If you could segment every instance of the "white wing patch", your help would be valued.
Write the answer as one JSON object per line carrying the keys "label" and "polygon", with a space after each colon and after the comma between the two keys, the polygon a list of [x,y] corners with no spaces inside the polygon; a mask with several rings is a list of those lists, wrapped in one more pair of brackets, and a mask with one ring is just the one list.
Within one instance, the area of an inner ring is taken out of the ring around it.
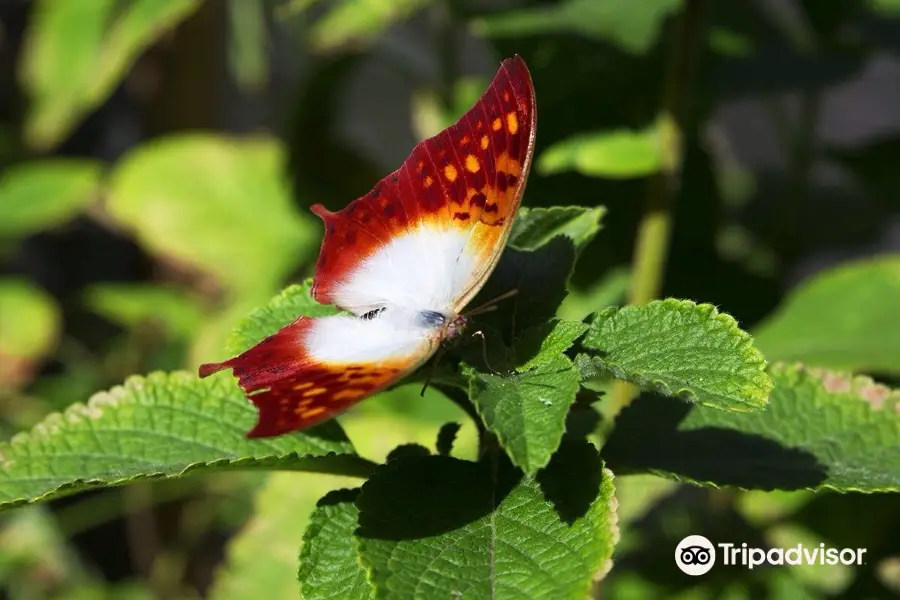
{"label": "white wing patch", "polygon": [[426,361],[437,347],[436,343],[432,345],[433,329],[415,325],[412,312],[404,311],[387,311],[376,319],[365,319],[344,315],[315,318],[304,339],[305,348],[310,357],[318,361],[333,363],[367,363],[415,358],[417,363]]}
{"label": "white wing patch", "polygon": [[431,310],[447,314],[465,291],[477,267],[476,258],[468,245],[471,232],[454,228],[443,229],[422,222],[417,228],[395,237],[366,259],[337,286],[333,298],[335,304],[360,315],[378,307],[402,308],[412,312]]}

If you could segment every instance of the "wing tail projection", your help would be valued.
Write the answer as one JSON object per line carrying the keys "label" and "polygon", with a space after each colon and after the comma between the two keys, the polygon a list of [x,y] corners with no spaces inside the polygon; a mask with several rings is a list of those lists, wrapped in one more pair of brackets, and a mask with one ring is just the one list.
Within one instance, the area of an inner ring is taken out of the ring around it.
{"label": "wing tail projection", "polygon": [[335,417],[356,403],[396,382],[431,354],[424,340],[393,340],[376,324],[351,317],[301,318],[237,356],[219,363],[208,363],[200,366],[199,373],[203,378],[229,367],[247,396],[258,409],[258,422],[248,434],[248,438],[270,437],[307,428]]}

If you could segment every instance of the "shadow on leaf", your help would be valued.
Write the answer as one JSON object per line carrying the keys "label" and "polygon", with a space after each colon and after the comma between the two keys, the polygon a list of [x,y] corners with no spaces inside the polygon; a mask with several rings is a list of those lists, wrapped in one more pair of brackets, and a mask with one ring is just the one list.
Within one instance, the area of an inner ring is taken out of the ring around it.
{"label": "shadow on leaf", "polygon": [[570,525],[586,514],[598,496],[603,476],[603,462],[593,445],[586,441],[578,441],[564,438],[559,448],[554,454],[547,466],[538,473],[536,479],[546,499],[552,503],[561,520]]}
{"label": "shadow on leaf", "polygon": [[776,489],[791,490],[815,487],[823,483],[828,475],[826,469],[812,453],[792,448],[758,435],[720,427],[700,427],[689,430],[678,430],[681,424],[692,410],[710,410],[650,394],[642,394],[619,415],[613,432],[602,449],[601,455],[611,469],[617,473],[653,471],[667,473],[701,482],[710,482],[716,485],[768,490]]}
{"label": "shadow on leaf", "polygon": [[358,536],[373,539],[397,540],[414,539],[434,536],[458,529],[491,513],[519,482],[522,474],[507,464],[494,471],[489,463],[465,461],[445,456],[417,456],[405,455],[392,460],[377,471],[363,486],[356,504],[360,510]]}

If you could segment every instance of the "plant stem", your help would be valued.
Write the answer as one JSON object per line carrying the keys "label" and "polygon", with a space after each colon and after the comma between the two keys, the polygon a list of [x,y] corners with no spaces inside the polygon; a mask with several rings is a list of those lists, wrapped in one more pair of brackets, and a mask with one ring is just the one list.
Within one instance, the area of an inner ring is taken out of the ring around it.
{"label": "plant stem", "polygon": [[[705,41],[705,17],[708,7],[708,0],[688,0],[679,17],[666,68],[659,127],[659,139],[662,157],[661,169],[649,180],[645,212],[638,227],[634,256],[631,286],[628,299],[629,304],[642,305],[658,297],[662,287],[672,227],[672,209],[680,188],[683,156],[683,131],[687,131],[684,107],[687,103],[697,59]],[[634,394],[634,387],[618,379],[614,383],[611,396],[613,416],[629,403]]]}

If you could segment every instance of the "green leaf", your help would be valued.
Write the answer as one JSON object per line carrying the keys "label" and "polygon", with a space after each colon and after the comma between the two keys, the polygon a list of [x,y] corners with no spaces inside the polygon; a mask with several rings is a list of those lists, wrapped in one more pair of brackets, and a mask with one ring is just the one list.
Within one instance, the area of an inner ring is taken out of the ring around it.
{"label": "green leaf", "polygon": [[510,245],[521,249],[532,250],[541,247],[558,235],[563,235],[571,239],[577,251],[581,250],[594,238],[601,228],[600,222],[607,210],[603,207],[588,208],[579,206],[556,206],[547,208],[535,208],[521,207],[515,219],[510,237]]}
{"label": "green leaf", "polygon": [[26,36],[27,42],[20,67],[23,86],[32,101],[25,127],[25,136],[30,146],[46,149],[59,143],[88,112],[107,98],[144,49],[192,13],[200,4],[200,0],[134,0],[124,3],[113,0],[94,0],[90,2],[59,2],[55,0],[39,0]]}
{"label": "green leaf", "polygon": [[353,448],[335,421],[301,433],[270,439],[248,440],[243,437],[256,420],[255,410],[231,378],[218,376],[202,380],[181,371],[170,374],[154,373],[146,377],[131,377],[123,385],[95,395],[85,404],[74,404],[62,414],[53,414],[29,432],[16,435],[9,443],[0,444],[0,507],[45,500],[90,488],[122,484],[140,479],[178,477],[189,473],[242,469],[328,470],[342,474],[358,474],[367,472],[367,463],[355,456]]}
{"label": "green leaf", "polygon": [[330,51],[351,43],[358,47],[368,45],[394,23],[408,18],[425,6],[432,0],[393,0],[389,2],[366,0],[341,0],[335,7],[312,25],[310,42],[315,51]]}
{"label": "green leaf", "polygon": [[359,489],[332,492],[321,499],[312,515],[303,540],[298,577],[301,588],[301,597],[305,600],[358,600],[365,600],[374,597],[366,578],[366,573],[358,561],[356,543],[353,536],[359,512],[354,503]]}
{"label": "green leaf", "polygon": [[468,393],[486,427],[495,434],[514,464],[530,475],[545,466],[560,443],[566,426],[566,417],[579,389],[580,374],[564,352],[587,330],[587,326],[579,322],[554,321],[525,331],[513,347],[513,362],[516,368],[499,373],[480,372],[467,364],[463,364],[463,373],[468,381]]}
{"label": "green leaf", "polygon": [[561,441],[565,428],[565,418],[579,388],[579,374],[567,357],[558,354],[555,360],[545,362],[530,370],[502,376],[480,373],[470,370],[464,371],[469,380],[469,394],[487,428],[496,434],[501,444],[515,464],[530,474],[545,466]]}
{"label": "green leaf", "polygon": [[287,287],[266,305],[256,310],[238,323],[227,344],[229,353],[237,354],[246,350],[292,322],[300,316],[312,317],[333,315],[339,311],[332,306],[320,304],[311,297],[312,279],[307,279],[301,284],[294,284]]}
{"label": "green leaf", "polygon": [[276,140],[268,138],[236,139],[200,134],[185,134],[162,139],[140,146],[118,163],[111,177],[108,204],[110,214],[134,232],[141,243],[151,251],[212,273],[218,280],[240,293],[252,293],[275,288],[291,269],[314,249],[319,234],[310,218],[299,214],[293,205],[283,174],[284,150]]}
{"label": "green leaf", "polygon": [[560,320],[554,320],[546,324],[532,328],[524,332],[516,342],[515,353],[518,361],[525,360],[523,364],[516,367],[516,371],[521,373],[547,363],[554,362],[580,338],[588,329],[588,325],[580,322]]}
{"label": "green leaf", "polygon": [[769,360],[799,361],[838,369],[900,373],[900,302],[900,257],[886,257],[852,262],[827,271],[812,278],[792,291],[777,310],[754,332],[755,342]]}
{"label": "green leaf", "polygon": [[616,472],[648,471],[679,480],[698,482],[703,484],[768,490],[825,489],[871,492],[900,491],[900,393],[865,378],[844,373],[776,364],[770,369],[775,384],[767,410],[750,413],[734,413],[669,402],[652,395],[641,396],[622,411],[603,450],[603,457]]}
{"label": "green leaf", "polygon": [[93,311],[107,319],[125,328],[134,328],[146,323],[159,323],[172,335],[187,339],[192,338],[204,322],[205,314],[204,307],[184,290],[171,286],[152,284],[104,283],[91,286],[84,293],[85,304]]}
{"label": "green leaf", "polygon": [[33,359],[41,357],[50,351],[55,342],[59,331],[61,315],[57,306],[52,297],[26,280],[15,278],[0,278],[0,356]]}
{"label": "green leaf", "polygon": [[524,477],[505,463],[493,466],[490,461],[474,463],[443,456],[405,457],[386,463],[364,484],[357,500],[359,511],[358,549],[379,599],[447,597],[541,600],[587,597],[594,576],[607,570],[617,534],[612,474],[602,466],[593,447],[585,442],[567,442],[537,477]]}
{"label": "green leaf", "polygon": [[[259,600],[264,589],[266,598],[294,598],[297,593],[297,549],[302,540],[304,552],[308,552],[303,536],[311,520],[310,515],[322,495],[331,490],[357,484],[349,478],[318,474],[272,473],[255,496],[253,515],[239,533],[228,544],[226,566],[219,571],[210,593],[211,600]],[[350,556],[355,557],[355,548]]]}
{"label": "green leaf", "polygon": [[98,162],[87,160],[65,159],[47,159],[28,162],[7,169],[0,176],[0,237],[22,236],[59,225],[69,220],[96,198],[99,191],[102,168]]}
{"label": "green leaf", "polygon": [[663,131],[665,121],[660,121],[640,131],[618,130],[579,134],[552,145],[541,154],[536,163],[539,174],[548,175],[573,170],[587,176],[610,178],[625,178],[644,177],[660,170],[665,162],[667,131]]}
{"label": "green leaf", "polygon": [[732,317],[718,312],[714,306],[673,299],[667,299],[640,306],[608,308],[596,313],[582,343],[591,353],[594,367],[617,378],[633,382],[645,389],[669,396],[677,396],[706,406],[737,411],[755,410],[764,407],[773,383],[765,371],[766,362],[752,343],[751,337],[740,329]]}
{"label": "green leaf", "polygon": [[486,35],[492,37],[517,37],[558,32],[563,33],[574,32],[614,44],[622,50],[636,54],[643,54],[652,48],[658,38],[665,19],[680,9],[682,0],[656,0],[649,2],[635,2],[628,0],[568,0],[548,8],[544,7],[511,11],[477,21],[476,28]]}

